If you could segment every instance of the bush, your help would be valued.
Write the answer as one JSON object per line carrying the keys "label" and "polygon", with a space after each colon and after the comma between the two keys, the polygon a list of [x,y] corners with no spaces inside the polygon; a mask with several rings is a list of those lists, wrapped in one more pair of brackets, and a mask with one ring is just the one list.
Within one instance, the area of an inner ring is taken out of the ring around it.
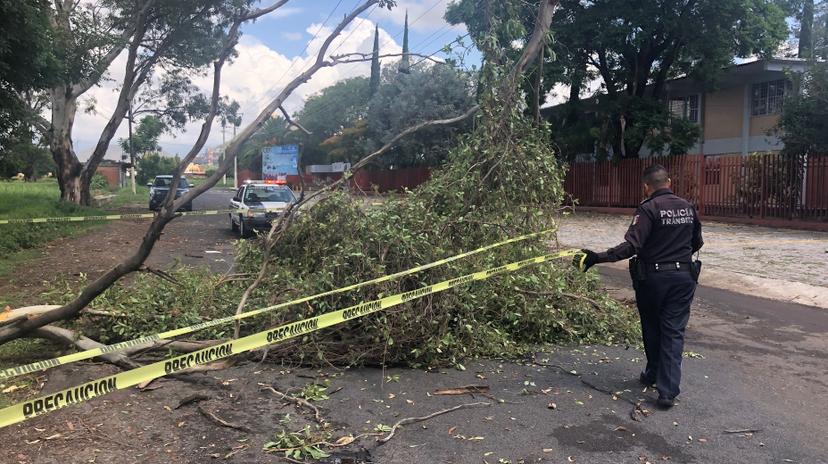
{"label": "bush", "polygon": [[103,175],[99,173],[95,173],[92,178],[90,182],[90,191],[106,191],[110,189],[109,184],[107,180]]}
{"label": "bush", "polygon": [[169,175],[173,174],[179,162],[178,158],[172,158],[156,153],[147,153],[140,158],[136,163],[136,167],[138,171],[136,179],[139,184],[143,185],[153,180],[158,175]]}

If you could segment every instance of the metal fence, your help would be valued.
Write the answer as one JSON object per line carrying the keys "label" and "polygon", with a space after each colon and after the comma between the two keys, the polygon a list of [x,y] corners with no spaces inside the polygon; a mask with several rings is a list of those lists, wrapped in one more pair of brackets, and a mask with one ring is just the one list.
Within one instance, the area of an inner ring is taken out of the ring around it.
{"label": "metal fence", "polygon": [[565,189],[581,206],[631,208],[636,206],[643,198],[640,176],[644,168],[655,163],[664,164],[673,179],[673,191],[695,204],[701,215],[719,217],[732,217],[802,221],[828,221],[828,155],[788,156],[776,153],[748,155],[722,155],[716,156],[690,155],[596,162],[575,163],[571,165],[565,180]]}

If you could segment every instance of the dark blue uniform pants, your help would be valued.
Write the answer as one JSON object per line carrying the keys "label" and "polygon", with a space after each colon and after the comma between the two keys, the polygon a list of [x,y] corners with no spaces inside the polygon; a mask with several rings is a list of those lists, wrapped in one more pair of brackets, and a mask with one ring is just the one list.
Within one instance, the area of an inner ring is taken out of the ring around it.
{"label": "dark blue uniform pants", "polygon": [[641,320],[643,341],[647,360],[647,365],[644,373],[648,380],[654,380],[660,395],[673,398],[680,394],[681,365],[685,331],[689,318],[691,305],[694,295],[696,284],[690,273],[685,270],[668,270],[648,273],[646,280],[634,282],[637,304]]}

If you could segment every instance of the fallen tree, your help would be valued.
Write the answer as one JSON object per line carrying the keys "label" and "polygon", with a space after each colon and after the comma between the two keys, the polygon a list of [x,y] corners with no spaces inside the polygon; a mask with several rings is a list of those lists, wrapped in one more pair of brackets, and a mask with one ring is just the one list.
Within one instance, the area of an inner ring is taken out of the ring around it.
{"label": "fallen tree", "polygon": [[[203,183],[177,199],[173,198],[175,191],[171,189],[160,211],[149,226],[137,250],[123,261],[84,288],[76,298],[60,307],[33,318],[19,321],[0,328],[0,344],[19,338],[39,328],[57,321],[73,319],[98,296],[123,277],[140,269],[168,223],[177,217],[176,211],[214,186],[231,168],[240,148],[282,105],[295,89],[310,79],[321,69],[341,64],[335,59],[326,57],[331,44],[351,22],[370,7],[376,6],[389,8],[394,5],[393,0],[366,0],[355,8],[339,22],[322,44],[312,65],[286,85],[281,91],[259,114],[254,121],[239,133],[227,147],[224,159],[218,170]],[[240,35],[240,29],[243,24],[269,13],[284,5],[287,0],[280,0],[267,7],[255,9],[243,7],[237,10],[230,21],[217,58],[213,63],[213,82],[209,108],[196,141],[190,151],[182,159],[172,181],[175,186],[183,172],[201,150],[209,137],[213,121],[219,109],[221,80],[221,72],[226,62],[233,54]],[[131,31],[125,31],[125,38],[131,37]],[[64,2],[67,9],[73,2]],[[147,7],[153,4],[151,0],[146,3]]]}
{"label": "fallen tree", "polygon": [[[239,272],[259,272],[259,277],[245,290],[250,302],[259,303],[275,290],[289,286],[304,294],[367,280],[525,233],[555,228],[553,217],[562,200],[564,170],[548,142],[549,131],[525,117],[518,90],[526,68],[546,41],[557,1],[540,2],[535,28],[520,57],[512,63],[502,54],[494,36],[487,37],[476,129],[457,143],[444,167],[434,172],[431,180],[416,190],[367,210],[360,199],[333,188],[319,192],[316,205],[297,218],[293,212],[275,224],[263,242],[240,243]],[[514,356],[544,342],[577,342],[626,343],[632,341],[637,328],[633,312],[607,298],[596,278],[579,274],[567,263],[548,265],[475,283],[464,289],[442,293],[273,347],[270,353],[280,358],[320,364],[399,364],[417,366],[447,363],[459,364],[467,356]],[[550,252],[548,242],[538,241],[503,247],[484,255],[436,268],[362,291],[357,295],[337,295],[302,307],[296,306],[270,318],[269,324],[293,320],[394,293],[408,291],[427,284]],[[253,323],[249,330],[261,329],[261,322]]]}
{"label": "fallen tree", "polygon": [[[321,291],[395,272],[520,234],[554,228],[553,216],[561,202],[563,170],[548,142],[549,132],[524,117],[517,89],[526,66],[546,41],[556,1],[541,2],[536,27],[520,58],[512,64],[502,56],[488,56],[481,73],[480,105],[457,117],[441,121],[426,121],[416,124],[355,165],[357,170],[383,154],[398,139],[430,125],[453,123],[478,113],[475,132],[459,140],[448,161],[424,186],[370,210],[343,189],[346,179],[303,199],[280,218],[261,241],[239,241],[238,273],[257,276],[247,287],[237,281],[226,283],[238,297],[237,313],[249,305],[274,304],[273,295],[291,291],[279,300]],[[391,363],[418,366],[446,363],[460,364],[465,356],[519,355],[544,342],[580,342],[621,343],[633,340],[637,326],[632,312],[607,298],[596,278],[579,274],[566,263],[539,267],[471,284],[465,289],[442,293],[279,345],[271,350],[282,358],[313,363],[366,364]],[[491,253],[376,286],[357,294],[332,296],[247,322],[235,332],[257,330],[395,292],[411,290],[422,285],[549,252],[549,242],[539,241],[504,247]],[[170,197],[158,218],[173,217],[176,207],[211,187],[232,164],[244,137],[249,137],[273,112],[282,108],[283,96],[314,71],[336,63],[323,58],[330,36],[312,67],[284,90],[241,135],[230,144],[223,167],[208,183],[175,202]],[[42,325],[42,316],[0,331],[0,341],[10,339]],[[165,284],[141,293],[148,301],[171,290]],[[119,341],[125,336],[99,327],[107,341]],[[496,41],[486,46],[487,54],[498,53]],[[156,218],[148,235],[167,222]],[[59,310],[79,304],[79,298]],[[74,318],[83,306],[72,313],[63,313]],[[154,327],[134,335],[158,331]],[[193,301],[189,308],[203,308]],[[104,290],[85,301],[83,307]]]}

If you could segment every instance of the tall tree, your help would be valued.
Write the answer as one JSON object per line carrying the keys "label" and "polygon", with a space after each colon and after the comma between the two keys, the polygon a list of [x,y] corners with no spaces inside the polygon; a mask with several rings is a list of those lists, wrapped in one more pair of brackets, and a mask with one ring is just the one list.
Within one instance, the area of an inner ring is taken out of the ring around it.
{"label": "tall tree", "polygon": [[798,57],[803,58],[813,58],[813,51],[814,39],[813,35],[815,8],[814,0],[803,0],[801,13],[798,43]]}
{"label": "tall tree", "polygon": [[[94,2],[54,1],[49,12],[49,20],[55,39],[54,48],[64,67],[60,80],[47,91],[51,119],[40,121],[39,127],[48,143],[56,165],[62,200],[82,204],[88,204],[90,181],[128,110],[129,105],[146,83],[163,69],[166,79],[177,78],[187,81],[187,74],[200,71],[217,58],[233,18],[249,8],[253,0],[183,0],[172,2],[153,0],[99,0]],[[107,71],[119,56],[123,56],[123,76],[118,83],[117,101],[88,161],[81,164],[74,150],[72,136],[79,101],[90,89],[101,83]],[[175,92],[160,96],[179,98]],[[167,85],[162,88],[174,90],[177,85]]]}
{"label": "tall tree", "polygon": [[[303,153],[303,159],[306,164],[322,164],[330,162],[330,151],[335,148],[330,144],[322,146],[323,142],[331,137],[340,135],[344,129],[355,127],[367,117],[370,94],[370,80],[364,77],[356,77],[343,80],[323,89],[318,93],[309,97],[302,110],[296,114],[296,120],[312,133],[306,139],[307,144]],[[352,154],[360,157],[362,151]]]}
{"label": "tall tree", "polygon": [[408,18],[408,14],[407,9],[405,15],[404,30],[402,50],[402,56],[399,68],[399,72],[404,73],[409,73],[410,67],[410,58],[409,41]]}
{"label": "tall tree", "polygon": [[142,155],[150,152],[161,151],[158,142],[161,135],[167,128],[160,118],[156,116],[150,115],[142,118],[139,123],[132,137],[132,144],[130,147],[130,140],[122,138],[118,140],[123,151],[127,153],[133,153],[137,155]]}
{"label": "tall tree", "polygon": [[369,87],[371,96],[375,94],[379,88],[381,70],[379,58],[379,41],[378,26],[375,26],[375,30],[373,47],[371,65],[370,83]]}
{"label": "tall tree", "polygon": [[[29,128],[39,108],[39,102],[33,93],[48,87],[54,80],[54,76],[60,72],[60,65],[52,48],[53,35],[49,25],[49,2],[45,0],[0,0],[0,83],[0,154],[5,149],[7,144],[19,145],[24,139],[32,137]],[[34,107],[34,112],[29,109],[30,105]]]}
{"label": "tall tree", "polygon": [[[383,72],[382,84],[369,103],[368,125],[365,137],[368,151],[372,151],[386,143],[403,129],[415,123],[443,118],[464,112],[475,104],[473,84],[468,74],[446,65],[419,64],[411,67],[409,74],[400,74],[395,66],[386,66]],[[423,130],[419,136],[399,142],[382,160],[383,165],[398,167],[439,165],[444,161],[448,150],[456,144],[457,134],[470,128],[470,122],[450,127],[437,127]],[[348,136],[360,135],[349,132]]]}
{"label": "tall tree", "polygon": [[[671,120],[662,101],[665,84],[670,78],[685,74],[712,84],[722,68],[732,63],[734,58],[772,54],[788,35],[784,12],[776,0],[597,0],[589,2],[562,0],[555,14],[555,37],[553,58],[561,62],[547,68],[556,75],[545,74],[543,81],[545,91],[558,83],[576,84],[573,94],[583,85],[590,69],[594,69],[603,84],[594,109],[600,117],[593,126],[591,138],[615,156],[638,156],[642,147],[652,141],[650,135],[670,133]],[[487,47],[481,41],[489,27],[493,27],[502,43],[526,41],[526,24],[530,19],[526,5],[538,1],[510,0],[495,3],[482,0],[458,0],[447,11],[447,20],[465,23],[479,47]]]}

